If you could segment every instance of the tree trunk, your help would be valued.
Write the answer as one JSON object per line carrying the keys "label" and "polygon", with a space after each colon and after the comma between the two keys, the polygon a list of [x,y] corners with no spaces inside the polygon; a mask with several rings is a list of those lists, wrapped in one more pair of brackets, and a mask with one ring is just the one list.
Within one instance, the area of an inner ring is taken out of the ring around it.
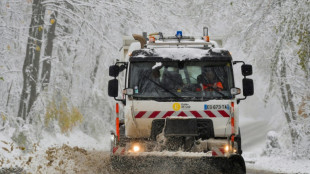
{"label": "tree trunk", "polygon": [[53,11],[55,12],[52,15],[51,13],[50,22],[51,24],[48,30],[47,37],[47,44],[45,48],[44,57],[45,58],[42,65],[42,71],[41,75],[42,83],[42,90],[44,90],[48,85],[50,80],[51,70],[51,62],[53,47],[53,40],[55,37],[55,32],[57,20],[57,11]]}
{"label": "tree trunk", "polygon": [[93,86],[94,85],[97,73],[99,64],[100,54],[96,56],[96,61],[93,72],[91,73],[91,77],[90,78],[92,82]]}
{"label": "tree trunk", "polygon": [[298,135],[293,125],[291,125],[296,123],[292,122],[296,120],[296,116],[295,107],[293,101],[293,95],[292,93],[290,84],[287,81],[287,76],[286,63],[283,57],[281,55],[282,63],[280,75],[280,86],[282,101],[284,109],[285,116],[290,130],[290,133],[293,145],[294,146],[298,137]]}
{"label": "tree trunk", "polygon": [[19,107],[18,116],[23,118],[25,120],[37,97],[37,86],[39,70],[40,52],[42,44],[42,39],[44,19],[45,9],[42,4],[42,0],[34,0],[32,6],[32,14],[31,23],[29,29],[29,35],[27,44],[26,55],[23,66],[23,85],[21,97]]}

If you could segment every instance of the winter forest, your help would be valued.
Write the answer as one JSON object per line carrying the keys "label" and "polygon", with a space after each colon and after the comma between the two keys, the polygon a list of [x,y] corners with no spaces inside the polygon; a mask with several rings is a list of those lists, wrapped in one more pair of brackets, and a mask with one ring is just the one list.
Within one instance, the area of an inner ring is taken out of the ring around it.
{"label": "winter forest", "polygon": [[[77,172],[85,173],[81,168],[74,168],[75,163],[62,153],[62,157],[67,160],[66,167],[58,168],[51,158],[55,158],[55,150],[59,147],[72,152],[72,159],[77,150],[83,152],[87,149],[109,151],[109,132],[114,129],[115,111],[115,99],[108,97],[107,86],[109,78],[108,69],[119,57],[124,37],[144,32],[162,32],[168,35],[174,35],[176,30],[182,30],[185,35],[201,36],[203,26],[209,27],[210,39],[214,36],[221,36],[223,40],[223,47],[230,51],[234,60],[240,60],[253,65],[253,75],[255,92],[253,96],[240,103],[240,118],[243,140],[244,157],[248,167],[272,172],[295,173],[308,173],[310,169],[310,22],[310,0],[237,0],[225,1],[195,0],[191,1],[181,0],[155,1],[145,0],[0,0],[0,7],[0,171],[10,167],[16,167],[32,173]],[[94,153],[94,164],[99,163],[91,173],[97,173],[101,159],[93,152],[87,152],[88,156]],[[282,164],[273,164],[280,159],[286,161]],[[242,87],[241,80],[237,81],[236,86]],[[101,173],[109,173],[104,169],[100,169]],[[237,75],[240,69],[234,69]],[[55,159],[59,165],[60,159]]]}

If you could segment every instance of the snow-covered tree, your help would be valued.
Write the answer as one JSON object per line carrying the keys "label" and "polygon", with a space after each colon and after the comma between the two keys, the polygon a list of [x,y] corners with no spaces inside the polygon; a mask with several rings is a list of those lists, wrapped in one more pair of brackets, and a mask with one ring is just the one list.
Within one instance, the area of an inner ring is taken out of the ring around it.
{"label": "snow-covered tree", "polygon": [[[150,33],[160,31],[167,35],[173,35],[175,30],[183,30],[185,35],[202,35],[202,26],[208,26],[211,35],[222,35],[225,42],[224,46],[231,51],[235,59],[242,59],[254,65],[254,77],[262,77],[263,80],[257,81],[255,94],[267,103],[275,96],[282,105],[283,116],[287,123],[284,133],[289,133],[293,146],[296,151],[297,156],[303,156],[305,150],[309,150],[309,131],[306,125],[309,124],[310,105],[309,50],[310,40],[309,33],[310,5],[308,0],[291,0],[251,1],[247,0],[235,1],[203,1],[199,0],[191,1],[181,0],[159,1],[146,0],[142,1],[120,0],[113,1],[87,0],[80,1],[68,0],[36,0],[18,1],[0,0],[0,80],[0,97],[0,114],[7,118],[3,125],[17,126],[17,121],[22,122],[32,120],[32,125],[40,131],[46,128],[52,132],[58,132],[57,114],[47,127],[43,124],[49,110],[59,114],[60,105],[66,103],[66,113],[80,113],[84,119],[79,128],[90,135],[97,136],[112,129],[114,101],[107,97],[108,66],[112,64],[114,60],[120,56],[119,51],[122,45],[122,36],[145,31]],[[256,105],[263,105],[263,101],[256,101]],[[50,107],[55,106],[58,112]]]}

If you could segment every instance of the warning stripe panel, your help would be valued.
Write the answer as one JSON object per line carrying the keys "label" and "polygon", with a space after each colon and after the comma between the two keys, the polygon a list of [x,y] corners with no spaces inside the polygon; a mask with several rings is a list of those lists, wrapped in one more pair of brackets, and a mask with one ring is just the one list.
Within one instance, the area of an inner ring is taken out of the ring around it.
{"label": "warning stripe panel", "polygon": [[212,156],[224,156],[225,155],[225,151],[224,148],[213,147],[211,148],[212,152]]}
{"label": "warning stripe panel", "polygon": [[155,111],[147,118],[155,118],[160,112],[161,111]]}
{"label": "warning stripe panel", "polygon": [[206,110],[204,111],[136,111],[134,112],[135,116],[135,118],[166,118],[172,116],[188,117],[203,118],[225,118],[230,117],[230,112],[225,110]]}
{"label": "warning stripe panel", "polygon": [[230,117],[227,113],[226,111],[222,110],[218,110],[219,113],[224,117]]}
{"label": "warning stripe panel", "polygon": [[167,111],[162,118],[165,118],[170,116],[175,112],[173,111]]}
{"label": "warning stripe panel", "polygon": [[113,154],[117,151],[118,147],[113,147]]}
{"label": "warning stripe panel", "polygon": [[113,147],[113,154],[118,155],[124,155],[126,151],[126,148],[124,147]]}
{"label": "warning stripe panel", "polygon": [[203,111],[210,117],[217,117],[212,113],[214,112],[208,111]]}
{"label": "warning stripe panel", "polygon": [[202,118],[202,116],[198,113],[200,112],[194,111],[189,111],[197,118]]}
{"label": "warning stripe panel", "polygon": [[140,111],[140,113],[139,111],[137,115],[135,115],[135,118],[139,118],[143,117],[143,115],[147,112],[145,111]]}
{"label": "warning stripe panel", "polygon": [[189,115],[185,114],[182,110],[177,116],[186,117]]}
{"label": "warning stripe panel", "polygon": [[121,152],[121,155],[124,155],[125,154],[125,150],[127,149],[123,148]]}

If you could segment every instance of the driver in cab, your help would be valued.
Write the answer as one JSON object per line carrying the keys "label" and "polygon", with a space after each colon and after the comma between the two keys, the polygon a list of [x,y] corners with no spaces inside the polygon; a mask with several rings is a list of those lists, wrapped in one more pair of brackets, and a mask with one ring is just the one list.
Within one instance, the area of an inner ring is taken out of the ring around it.
{"label": "driver in cab", "polygon": [[215,75],[211,68],[205,68],[204,72],[202,72],[202,74],[197,77],[197,80],[198,82],[201,86],[201,88],[197,88],[196,91],[201,91],[201,89],[205,90],[206,91],[211,91],[216,90],[220,91],[223,90],[223,86],[221,82],[217,80]]}

